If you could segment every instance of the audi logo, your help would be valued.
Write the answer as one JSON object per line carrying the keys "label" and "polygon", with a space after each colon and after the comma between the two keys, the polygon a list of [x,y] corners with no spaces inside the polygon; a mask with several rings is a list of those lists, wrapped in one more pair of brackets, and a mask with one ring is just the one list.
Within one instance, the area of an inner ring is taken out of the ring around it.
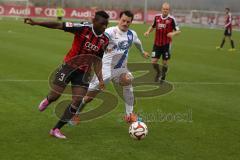
{"label": "audi logo", "polygon": [[56,14],[56,9],[47,8],[44,10],[44,14],[47,16],[52,16],[53,17],[54,16],[55,18]]}
{"label": "audi logo", "polygon": [[[56,17],[57,13],[57,10],[53,8],[47,8],[44,10],[44,14],[47,16],[52,17]],[[66,13],[64,9],[63,10],[63,15],[65,15],[65,13]]]}
{"label": "audi logo", "polygon": [[85,46],[87,50],[89,50],[96,51],[96,53],[99,49],[98,46],[95,45],[89,42],[87,42],[86,44],[85,42]]}

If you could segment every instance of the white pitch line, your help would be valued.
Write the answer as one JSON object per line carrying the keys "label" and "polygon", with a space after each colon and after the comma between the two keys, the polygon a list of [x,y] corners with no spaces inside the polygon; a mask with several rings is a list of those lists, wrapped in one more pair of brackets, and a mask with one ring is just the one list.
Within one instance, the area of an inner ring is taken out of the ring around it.
{"label": "white pitch line", "polygon": [[169,82],[172,84],[179,85],[177,84],[184,85],[240,85],[240,82]]}
{"label": "white pitch line", "polygon": [[[170,84],[179,85],[240,85],[240,82],[169,82]],[[29,79],[24,79],[26,80],[22,79],[23,80],[19,79],[18,80],[16,79],[0,79],[0,82],[48,82],[48,80],[40,80],[34,79],[36,80],[32,79],[33,80]]]}
{"label": "white pitch line", "polygon": [[49,80],[24,80],[18,79],[20,80],[8,79],[0,79],[0,82],[46,82]]}

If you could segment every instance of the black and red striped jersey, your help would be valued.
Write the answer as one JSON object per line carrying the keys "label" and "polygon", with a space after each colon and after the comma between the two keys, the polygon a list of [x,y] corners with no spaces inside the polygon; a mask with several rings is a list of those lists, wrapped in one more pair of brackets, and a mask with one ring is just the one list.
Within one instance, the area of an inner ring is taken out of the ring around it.
{"label": "black and red striped jersey", "polygon": [[72,47],[67,54],[64,59],[64,62],[74,67],[74,68],[78,68],[82,71],[86,72],[90,71],[94,60],[97,58],[101,58],[102,59],[104,52],[108,45],[109,41],[108,37],[105,34],[97,35],[94,31],[92,24],[77,23],[69,22],[64,22],[63,25],[63,29],[64,31],[73,33],[75,35],[73,40]]}
{"label": "black and red striped jersey", "polygon": [[154,21],[152,25],[153,28],[156,28],[155,37],[154,45],[155,44],[157,46],[163,46],[171,43],[172,39],[168,37],[167,36],[168,33],[174,31],[175,29],[175,31],[179,30],[179,27],[174,17],[169,15],[167,17],[163,17],[163,15],[161,14],[159,14],[155,16]]}
{"label": "black and red striped jersey", "polygon": [[225,29],[232,29],[232,18],[231,13],[227,13],[229,14],[226,14],[225,19]]}

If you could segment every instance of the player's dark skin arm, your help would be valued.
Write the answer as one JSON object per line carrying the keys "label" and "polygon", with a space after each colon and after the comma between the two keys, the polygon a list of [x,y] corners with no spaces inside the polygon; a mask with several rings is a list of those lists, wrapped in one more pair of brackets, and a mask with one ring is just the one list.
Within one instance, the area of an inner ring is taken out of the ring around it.
{"label": "player's dark skin arm", "polygon": [[58,22],[37,22],[33,20],[30,18],[25,18],[24,21],[24,23],[29,24],[33,26],[36,25],[48,28],[57,29],[58,29],[62,30],[63,28],[63,24]]}

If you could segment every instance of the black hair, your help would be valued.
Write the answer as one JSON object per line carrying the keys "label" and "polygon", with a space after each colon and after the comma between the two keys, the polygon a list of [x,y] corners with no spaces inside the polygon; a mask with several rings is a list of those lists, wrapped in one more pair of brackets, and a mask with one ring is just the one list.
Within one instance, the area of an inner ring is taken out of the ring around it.
{"label": "black hair", "polygon": [[97,11],[95,14],[95,18],[99,16],[104,18],[107,19],[109,18],[109,16],[105,11],[101,10],[102,11]]}
{"label": "black hair", "polygon": [[228,11],[230,11],[230,8],[224,8]]}
{"label": "black hair", "polygon": [[120,13],[120,19],[123,15],[123,14],[129,17],[131,17],[131,21],[133,21],[134,17],[134,15],[131,11],[127,10],[123,11]]}

